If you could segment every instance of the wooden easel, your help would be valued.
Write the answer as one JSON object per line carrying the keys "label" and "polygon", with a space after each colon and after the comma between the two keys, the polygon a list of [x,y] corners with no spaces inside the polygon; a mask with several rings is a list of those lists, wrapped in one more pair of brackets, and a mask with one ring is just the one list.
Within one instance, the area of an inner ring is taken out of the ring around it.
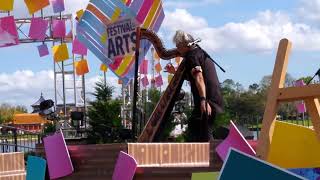
{"label": "wooden easel", "polygon": [[265,161],[267,159],[270,145],[272,141],[272,137],[274,128],[274,123],[276,119],[278,104],[282,102],[301,100],[304,100],[306,104],[307,109],[312,121],[315,132],[320,144],[320,106],[319,102],[320,92],[320,85],[313,84],[302,87],[294,87],[284,88],[285,77],[286,75],[288,63],[288,59],[291,49],[291,42],[287,39],[282,39],[279,44],[277,53],[276,60],[273,72],[271,86],[268,96],[263,119],[261,133],[260,137],[258,141],[257,152],[257,156]]}

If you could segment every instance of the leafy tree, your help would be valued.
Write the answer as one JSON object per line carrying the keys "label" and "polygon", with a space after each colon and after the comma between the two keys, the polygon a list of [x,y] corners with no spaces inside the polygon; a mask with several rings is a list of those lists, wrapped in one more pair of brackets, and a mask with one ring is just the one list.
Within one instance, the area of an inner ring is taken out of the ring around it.
{"label": "leafy tree", "polygon": [[5,103],[0,105],[0,124],[5,123],[9,123],[13,121],[14,114],[25,113],[27,113],[27,111],[26,107],[20,105],[16,106],[15,106],[8,104]]}
{"label": "leafy tree", "polygon": [[105,86],[103,81],[98,81],[95,85],[95,91],[92,95],[95,97],[95,101],[90,102],[90,106],[88,110],[88,113],[90,129],[88,132],[88,139],[89,143],[108,143],[117,142],[121,141],[119,135],[122,128],[120,114],[121,108],[119,100],[113,100],[112,95],[114,88],[108,85]]}

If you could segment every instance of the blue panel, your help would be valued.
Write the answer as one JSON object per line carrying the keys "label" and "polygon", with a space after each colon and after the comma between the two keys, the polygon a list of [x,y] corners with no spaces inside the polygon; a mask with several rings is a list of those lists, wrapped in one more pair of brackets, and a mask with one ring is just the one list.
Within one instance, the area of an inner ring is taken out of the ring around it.
{"label": "blue panel", "polygon": [[42,158],[34,156],[28,156],[27,163],[27,171],[26,180],[43,180],[45,179],[46,167],[46,160],[45,160]]}
{"label": "blue panel", "polygon": [[104,1],[100,0],[91,0],[90,2],[94,5],[99,9],[106,15],[111,19],[112,16],[114,12],[114,8],[113,8],[108,4]]}
{"label": "blue panel", "polygon": [[100,34],[103,34],[106,30],[106,26],[96,17],[90,12],[88,11],[86,11],[81,19],[80,23],[79,24],[80,27],[82,25],[82,21],[85,21],[92,27]]}
{"label": "blue panel", "polygon": [[236,179],[245,180],[300,180],[305,178],[296,175],[284,169],[279,168],[265,162],[254,157],[250,156],[238,151],[232,148],[229,152],[228,157],[224,163],[219,179],[222,180],[232,180]]}
{"label": "blue panel", "polygon": [[79,40],[80,41],[86,45],[91,52],[97,56],[99,60],[100,60],[105,64],[110,64],[111,62],[111,60],[104,55],[102,50],[95,46],[94,44],[95,44],[93,40],[87,35],[83,35],[85,34],[78,33],[77,36]]}

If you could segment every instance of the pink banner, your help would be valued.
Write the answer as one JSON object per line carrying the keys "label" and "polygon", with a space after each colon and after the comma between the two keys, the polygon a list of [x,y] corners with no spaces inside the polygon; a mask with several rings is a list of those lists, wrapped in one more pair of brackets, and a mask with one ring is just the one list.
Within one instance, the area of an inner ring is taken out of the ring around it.
{"label": "pink banner", "polygon": [[303,101],[301,103],[300,101],[297,105],[296,103],[296,106],[298,113],[305,113],[306,111],[306,107]]}
{"label": "pink banner", "polygon": [[148,76],[144,76],[141,80],[143,87],[147,87],[149,85],[149,81],[147,77]]}
{"label": "pink banner", "polygon": [[232,121],[230,121],[229,135],[228,136],[222,143],[220,143],[216,149],[216,151],[221,159],[224,161],[226,158],[230,148],[233,148],[245,153],[249,155],[255,156],[256,153],[246,140],[238,129]]}
{"label": "pink banner", "polygon": [[60,129],[60,132],[54,134],[54,135],[43,138],[45,151],[48,167],[50,178],[51,179],[55,179],[63,177],[71,174],[74,170],[68,150],[66,145],[62,131]]}
{"label": "pink banner", "polygon": [[30,38],[43,41],[45,39],[46,35],[46,33],[48,25],[48,21],[41,18],[32,18],[29,32],[29,36]]}
{"label": "pink banner", "polygon": [[156,87],[159,87],[163,85],[163,80],[161,75],[160,75],[156,77],[155,80]]}
{"label": "pink banner", "polygon": [[63,11],[65,10],[64,1],[65,0],[51,0],[51,2],[53,9],[54,13],[58,13]]}
{"label": "pink banner", "polygon": [[87,47],[76,38],[73,40],[73,42],[72,53],[75,54],[83,55],[87,55]]}
{"label": "pink banner", "polygon": [[40,58],[41,57],[45,56],[49,54],[49,52],[48,48],[46,44],[41,44],[43,45],[37,46],[39,54]]}
{"label": "pink banner", "polygon": [[140,74],[148,74],[148,60],[143,60],[140,65]]}
{"label": "pink banner", "polygon": [[6,16],[8,17],[4,17],[0,18],[0,47],[6,47],[15,45],[19,44],[19,39],[17,30],[14,18],[13,16]]}
{"label": "pink banner", "polygon": [[112,180],[132,180],[135,174],[137,166],[137,163],[135,159],[128,154],[124,152],[120,151],[113,173]]}
{"label": "pink banner", "polygon": [[147,16],[150,9],[152,5],[154,0],[144,0],[144,2],[138,14],[136,19],[141,23],[143,23],[146,17]]}
{"label": "pink banner", "polygon": [[66,30],[65,21],[63,20],[53,20],[53,37],[56,38],[64,38],[66,34]]}

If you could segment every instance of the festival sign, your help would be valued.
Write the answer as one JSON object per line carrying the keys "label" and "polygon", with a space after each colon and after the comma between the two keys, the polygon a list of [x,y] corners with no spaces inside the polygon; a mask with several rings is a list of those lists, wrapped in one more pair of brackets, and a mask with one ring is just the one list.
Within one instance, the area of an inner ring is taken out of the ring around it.
{"label": "festival sign", "polygon": [[106,51],[107,49],[108,58],[113,59],[123,58],[126,56],[125,55],[134,53],[135,49],[136,33],[137,22],[136,24],[135,19],[125,18],[127,19],[120,20],[112,24],[108,25],[106,30],[107,34]]}
{"label": "festival sign", "polygon": [[[134,55],[134,48],[136,36],[135,31],[136,27],[139,26],[143,28],[150,29],[156,32],[159,30],[164,18],[164,13],[161,0],[153,0],[149,1],[143,0],[136,0],[132,2],[129,0],[125,1],[113,0],[90,0],[90,1],[77,26],[77,36],[80,41],[87,46],[89,50],[105,64],[126,84],[134,77],[134,64],[135,60]],[[152,44],[146,40],[141,40],[141,50],[139,60],[139,65],[141,62]]]}

